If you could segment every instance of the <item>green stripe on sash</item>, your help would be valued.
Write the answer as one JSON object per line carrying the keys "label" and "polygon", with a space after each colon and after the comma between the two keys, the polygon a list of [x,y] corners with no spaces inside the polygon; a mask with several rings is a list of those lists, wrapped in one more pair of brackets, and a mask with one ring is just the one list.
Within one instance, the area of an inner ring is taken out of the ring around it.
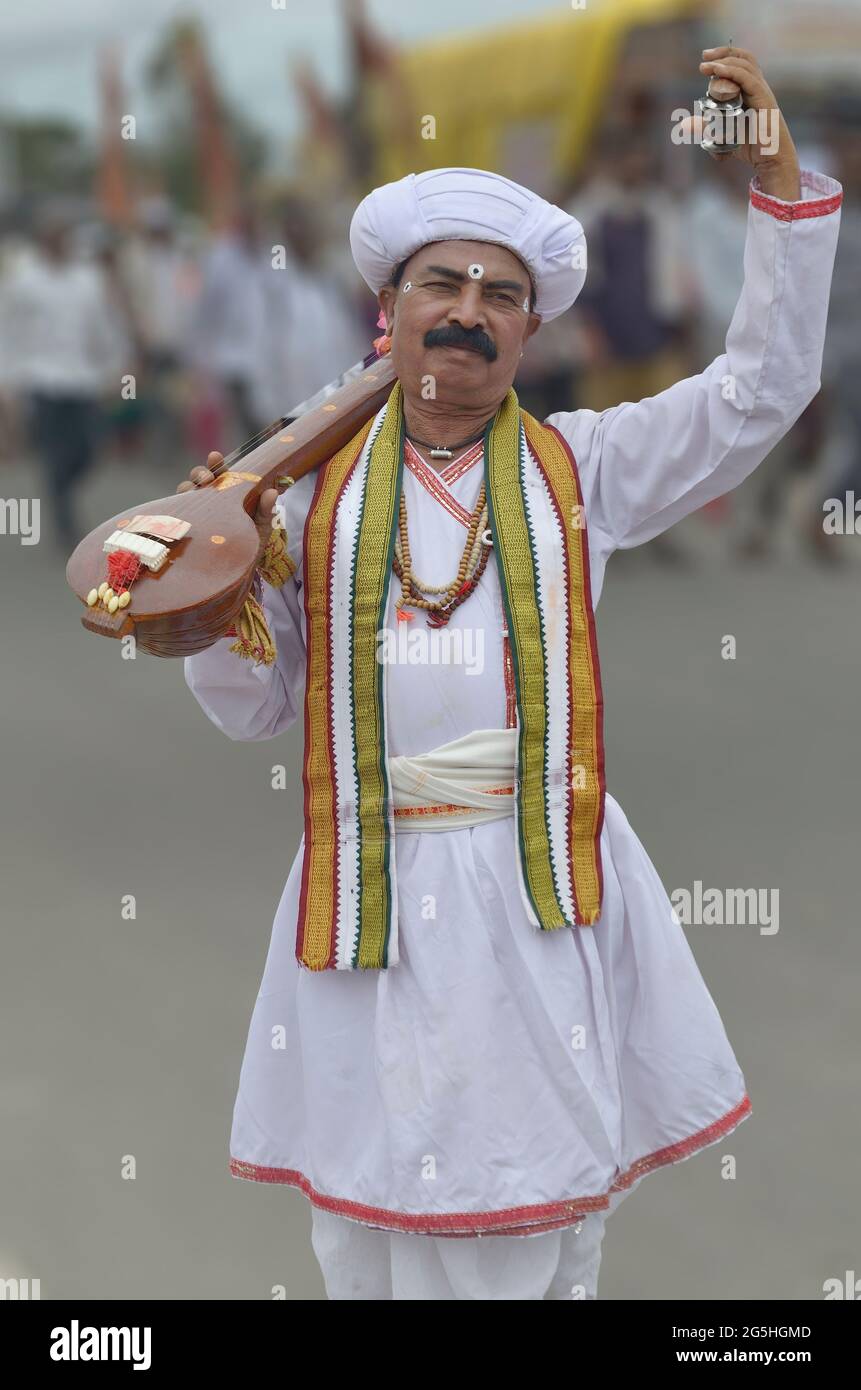
{"label": "green stripe on sash", "polygon": [[554,883],[544,793],[548,714],[544,646],[533,550],[520,469],[520,415],[517,395],[511,388],[486,433],[484,460],[488,512],[507,621],[514,669],[520,730],[518,743],[519,823],[521,858],[527,890],[537,918],[544,929],[567,925]]}

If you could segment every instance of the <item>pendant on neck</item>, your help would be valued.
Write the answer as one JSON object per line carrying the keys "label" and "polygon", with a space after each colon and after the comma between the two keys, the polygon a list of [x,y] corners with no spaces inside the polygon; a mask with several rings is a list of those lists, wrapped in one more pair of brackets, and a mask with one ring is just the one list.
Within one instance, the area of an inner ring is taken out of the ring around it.
{"label": "pendant on neck", "polygon": [[438,446],[429,450],[430,457],[434,459],[441,459],[450,460],[453,456],[453,451],[443,446]]}

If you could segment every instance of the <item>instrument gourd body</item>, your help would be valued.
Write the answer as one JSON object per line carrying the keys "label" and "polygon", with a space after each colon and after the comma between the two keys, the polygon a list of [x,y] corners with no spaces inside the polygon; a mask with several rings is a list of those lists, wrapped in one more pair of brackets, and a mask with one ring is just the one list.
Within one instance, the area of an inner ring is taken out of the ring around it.
{"label": "instrument gourd body", "polygon": [[[245,603],[253,583],[260,542],[253,518],[261,495],[267,488],[287,486],[333,456],[385,402],[396,378],[389,357],[381,357],[329,396],[325,402],[293,420],[281,422],[267,431],[263,442],[240,450],[222,463],[213,482],[120,513],[91,532],[76,548],[67,563],[67,582],[86,607],[81,621],[87,630],[117,639],[133,634],[137,647],[160,657],[183,657],[206,649],[227,632]],[[88,606],[88,596],[107,578],[106,540],[136,518],[149,516],[155,521],[166,518],[190,524],[186,535],[170,544],[168,557],[156,573],[143,567],[130,590],[131,603],[111,613],[99,604]]]}

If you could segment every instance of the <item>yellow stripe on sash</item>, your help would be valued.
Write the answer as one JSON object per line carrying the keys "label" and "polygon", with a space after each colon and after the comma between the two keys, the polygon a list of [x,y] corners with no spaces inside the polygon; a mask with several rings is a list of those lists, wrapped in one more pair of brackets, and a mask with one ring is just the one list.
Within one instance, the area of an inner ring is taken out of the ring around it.
{"label": "yellow stripe on sash", "polygon": [[331,744],[332,711],[329,677],[331,667],[330,642],[330,567],[333,549],[336,505],[343,487],[364,446],[372,425],[372,419],[326,464],[307,518],[303,582],[306,607],[307,668],[305,702],[306,735],[304,764],[306,839],[300,912],[298,960],[313,970],[331,967],[336,946],[335,878],[338,852],[336,786]]}

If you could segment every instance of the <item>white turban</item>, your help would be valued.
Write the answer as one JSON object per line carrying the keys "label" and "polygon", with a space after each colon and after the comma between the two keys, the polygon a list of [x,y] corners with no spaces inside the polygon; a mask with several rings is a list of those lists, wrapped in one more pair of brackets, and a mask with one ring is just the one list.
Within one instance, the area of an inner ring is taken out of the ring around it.
{"label": "white turban", "polygon": [[544,321],[555,318],[573,305],[585,281],[586,249],[584,230],[577,219],[515,182],[488,171],[466,168],[443,168],[410,175],[375,189],[360,202],[350,225],[351,250],[359,272],[375,293],[390,280],[393,268],[424,245],[441,240],[469,240],[494,243],[507,247],[521,259],[531,274],[536,294],[535,311]]}

